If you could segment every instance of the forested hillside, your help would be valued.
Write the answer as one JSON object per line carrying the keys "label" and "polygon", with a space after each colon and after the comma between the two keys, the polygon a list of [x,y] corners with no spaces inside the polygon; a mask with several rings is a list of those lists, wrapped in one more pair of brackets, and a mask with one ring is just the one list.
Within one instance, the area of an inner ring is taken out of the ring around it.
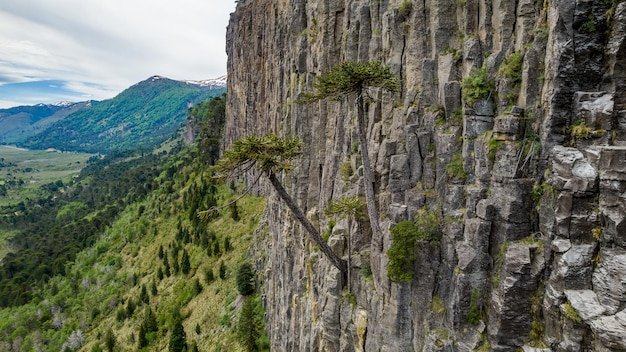
{"label": "forested hillside", "polygon": [[91,103],[89,100],[84,102],[76,103],[40,104],[31,106],[20,106],[7,109],[0,109],[0,143],[7,144],[19,143],[36,134],[44,130],[50,125],[62,119],[75,112],[89,107]]}
{"label": "forested hillside", "polygon": [[188,104],[201,102],[222,94],[226,89],[213,86],[207,86],[172,80],[163,77],[153,76],[128,88],[113,99],[92,103],[91,108],[79,111],[54,124],[44,131],[19,144],[32,149],[56,148],[60,150],[107,153],[116,150],[134,149],[138,147],[153,148],[166,140],[185,123]]}
{"label": "forested hillside", "polygon": [[[267,232],[258,225],[265,206],[262,198],[245,197],[225,207],[210,221],[200,220],[198,212],[214,206],[220,207],[237,198],[236,185],[224,186],[213,182],[206,160],[215,160],[224,112],[224,98],[220,97],[191,110],[202,128],[197,143],[190,146],[177,142],[158,150],[113,153],[103,158],[94,157],[73,182],[45,185],[50,195],[44,199],[27,201],[15,206],[2,208],[1,231],[18,230],[10,242],[15,250],[4,258],[1,267],[0,351],[153,351],[157,350],[194,351],[244,350],[244,346],[254,345],[256,349],[267,348],[267,338],[262,337],[262,312],[255,294],[255,274],[246,254],[253,238]],[[243,335],[237,331],[253,332]],[[240,310],[244,316],[238,320]]]}

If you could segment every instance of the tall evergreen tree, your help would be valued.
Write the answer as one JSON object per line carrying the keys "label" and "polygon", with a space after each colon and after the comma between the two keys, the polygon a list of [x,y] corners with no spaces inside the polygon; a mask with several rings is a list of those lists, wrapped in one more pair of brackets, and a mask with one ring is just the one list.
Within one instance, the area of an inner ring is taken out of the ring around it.
{"label": "tall evergreen tree", "polygon": [[146,335],[145,327],[144,324],[140,324],[140,326],[138,334],[138,346],[140,350],[148,345],[148,341]]}
{"label": "tall evergreen tree", "polygon": [[214,272],[213,274],[213,269],[214,268],[208,267],[205,272],[205,281],[207,285],[210,285],[215,279]]}
{"label": "tall evergreen tree", "polygon": [[240,220],[238,207],[236,201],[230,204],[231,216],[231,217],[234,221],[238,221]]}
{"label": "tall evergreen tree", "polygon": [[168,255],[165,255],[163,259],[164,269],[165,276],[169,277],[171,274],[170,266],[169,264]]}
{"label": "tall evergreen tree", "polygon": [[[292,169],[291,161],[302,154],[303,142],[297,138],[282,138],[271,134],[260,137],[249,136],[234,142],[230,148],[224,152],[224,157],[220,159],[213,169],[220,178],[225,179],[229,177],[235,177],[254,167],[267,176],[274,189],[292,212],[296,218],[311,236],[313,240],[334,266],[344,273],[348,270],[346,262],[337,256],[323,239],[317,229],[308,219],[303,211],[285,189],[277,175],[281,173]],[[209,218],[215,213],[215,209],[210,209],[199,214]]]}
{"label": "tall evergreen tree", "polygon": [[219,241],[216,240],[214,243],[213,250],[213,255],[219,257],[221,253],[220,248]]}
{"label": "tall evergreen tree", "polygon": [[111,328],[109,328],[106,333],[104,339],[105,337],[105,346],[108,352],[113,352],[116,344],[116,339],[114,334]]}
{"label": "tall evergreen tree", "polygon": [[238,292],[243,296],[249,296],[255,292],[254,277],[255,273],[253,268],[251,264],[245,261],[239,268],[237,272],[236,281]]}
{"label": "tall evergreen tree", "polygon": [[252,297],[246,297],[246,298],[241,308],[238,321],[236,327],[236,334],[240,344],[244,347],[247,352],[254,352],[259,351],[258,339],[261,335],[261,328],[262,324],[255,311],[256,309],[256,300]]}
{"label": "tall evergreen tree", "polygon": [[[154,279],[152,281],[151,288],[151,292],[152,296],[156,296],[158,293],[158,291],[156,283]],[[160,266],[159,269],[160,271]]]}
{"label": "tall evergreen tree", "polygon": [[226,278],[226,266],[223,261],[220,261],[219,271],[219,275],[220,279],[225,280]]}
{"label": "tall evergreen tree", "polygon": [[159,331],[158,330],[158,325],[155,314],[154,313],[150,307],[148,307],[144,318],[143,324],[145,328],[146,333],[155,332]]}
{"label": "tall evergreen tree", "polygon": [[230,241],[230,237],[228,236],[226,236],[224,240],[224,251],[227,252],[231,250],[232,249],[232,245]]}
{"label": "tall evergreen tree", "polygon": [[179,352],[186,351],[187,347],[186,338],[186,334],[183,327],[181,317],[175,318],[170,338],[168,349],[169,352]]}
{"label": "tall evergreen tree", "polygon": [[373,186],[374,178],[370,162],[366,129],[367,125],[366,118],[366,96],[369,89],[377,88],[394,93],[400,90],[399,82],[388,66],[384,66],[380,61],[374,61],[363,63],[352,61],[344,61],[317,77],[317,82],[313,84],[317,92],[305,94],[302,103],[309,103],[328,98],[340,99],[346,97],[352,97],[357,107],[357,133],[359,138],[363,168],[365,195],[368,213],[375,241],[377,246],[382,247],[382,231],[379,224],[379,215]]}
{"label": "tall evergreen tree", "polygon": [[187,251],[185,250],[184,250],[182,255],[181,258],[180,268],[183,274],[185,275],[189,274],[190,270],[191,269],[189,256]]}
{"label": "tall evergreen tree", "polygon": [[147,304],[149,303],[149,296],[145,284],[142,284],[140,294],[140,302]]}

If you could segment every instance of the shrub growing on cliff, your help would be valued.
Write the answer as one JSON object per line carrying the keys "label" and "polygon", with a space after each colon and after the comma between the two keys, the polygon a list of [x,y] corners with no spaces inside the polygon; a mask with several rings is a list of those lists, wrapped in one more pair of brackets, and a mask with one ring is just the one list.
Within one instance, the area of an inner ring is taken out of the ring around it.
{"label": "shrub growing on cliff", "polygon": [[461,85],[462,87],[462,96],[465,103],[472,105],[478,101],[478,100],[490,98],[493,94],[494,88],[494,82],[489,78],[485,67],[478,69],[472,68],[470,75],[464,78]]}
{"label": "shrub growing on cliff", "polygon": [[411,0],[403,0],[399,7],[398,8],[398,16],[403,20],[407,18],[410,14],[412,10],[413,5]]}
{"label": "shrub growing on cliff", "polygon": [[446,166],[446,172],[449,177],[455,179],[459,180],[461,182],[465,182],[466,178],[466,174],[464,170],[463,163],[463,157],[461,152],[454,154],[450,162]]}
{"label": "shrub growing on cliff", "polygon": [[498,71],[498,75],[506,80],[509,90],[506,96],[509,104],[515,104],[519,96],[522,80],[522,73],[523,57],[520,52],[515,52],[507,57],[499,68]]}
{"label": "shrub growing on cliff", "polygon": [[473,288],[470,303],[470,309],[466,317],[468,321],[471,325],[476,325],[480,322],[481,318],[481,312],[479,308],[479,297],[478,288]]}
{"label": "shrub growing on cliff", "polygon": [[593,129],[590,127],[586,126],[584,120],[580,119],[575,121],[572,125],[570,134],[572,138],[577,139],[590,139],[592,136]]}
{"label": "shrub growing on cliff", "polygon": [[398,282],[409,282],[413,280],[414,272],[414,263],[417,258],[417,251],[421,243],[426,242],[434,242],[438,241],[440,234],[440,216],[434,212],[429,212],[424,209],[420,209],[414,220],[401,221],[392,228],[391,232],[393,236],[393,244],[387,252],[389,262],[387,270],[388,277],[393,281]]}

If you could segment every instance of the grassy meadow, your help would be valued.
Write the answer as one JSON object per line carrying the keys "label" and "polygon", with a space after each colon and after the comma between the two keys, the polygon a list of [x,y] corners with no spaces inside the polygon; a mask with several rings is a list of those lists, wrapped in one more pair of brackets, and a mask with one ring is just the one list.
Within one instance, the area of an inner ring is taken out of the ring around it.
{"label": "grassy meadow", "polygon": [[42,185],[58,181],[67,182],[85,166],[86,162],[93,154],[38,150],[30,150],[8,146],[0,146],[0,185],[6,189],[6,194],[0,194],[0,206],[4,205],[15,204],[28,197],[33,198],[38,195],[38,188]]}

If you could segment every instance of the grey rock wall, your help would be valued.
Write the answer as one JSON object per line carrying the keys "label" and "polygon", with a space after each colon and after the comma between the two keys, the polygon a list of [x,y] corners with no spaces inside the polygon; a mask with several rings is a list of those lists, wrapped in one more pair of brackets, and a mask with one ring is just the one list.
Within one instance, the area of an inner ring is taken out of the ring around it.
{"label": "grey rock wall", "polygon": [[[227,35],[228,89],[225,145],[248,134],[297,135],[305,141],[305,152],[291,173],[279,177],[323,234],[331,221],[323,212],[330,200],[363,192],[355,122],[356,109],[350,101],[324,101],[306,106],[295,103],[302,92],[310,91],[317,75],[343,60],[383,60],[403,82],[400,94],[370,91],[367,132],[383,237],[373,239],[367,224],[339,219],[328,240],[333,251],[347,258],[347,240],[351,241],[353,269],[349,285],[318,251],[268,185],[262,181],[256,191],[268,197],[267,236],[260,239],[253,254],[262,277],[267,328],[273,351],[532,351],[626,351],[626,55],[626,3],[622,1],[563,0],[380,0],[251,0],[240,2],[231,17]],[[390,230],[397,222],[419,216],[420,208],[440,213],[442,237],[437,243],[421,245],[414,266],[414,281],[394,284],[387,276],[387,251],[393,242]],[[471,105],[462,93],[464,81],[482,66],[495,91]],[[448,164],[462,156],[463,173],[449,173]]]}

